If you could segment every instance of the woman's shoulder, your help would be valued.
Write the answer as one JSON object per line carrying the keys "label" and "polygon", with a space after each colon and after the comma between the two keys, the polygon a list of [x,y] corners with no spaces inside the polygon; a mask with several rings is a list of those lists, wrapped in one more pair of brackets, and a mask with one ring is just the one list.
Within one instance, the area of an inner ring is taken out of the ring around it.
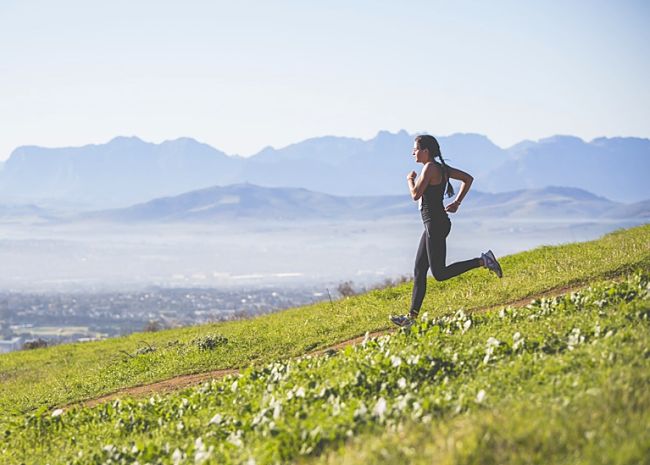
{"label": "woman's shoulder", "polygon": [[442,165],[439,163],[435,161],[430,161],[426,163],[425,163],[423,168],[423,172],[428,172],[432,174],[433,175],[441,174],[442,172]]}
{"label": "woman's shoulder", "polygon": [[442,165],[438,162],[434,160],[430,161],[429,161],[424,164],[424,169],[429,170],[435,170],[440,169]]}
{"label": "woman's shoulder", "polygon": [[441,183],[442,177],[442,172],[441,165],[434,161],[430,161],[425,164],[423,168],[423,174],[425,174],[428,179],[428,185],[437,185]]}

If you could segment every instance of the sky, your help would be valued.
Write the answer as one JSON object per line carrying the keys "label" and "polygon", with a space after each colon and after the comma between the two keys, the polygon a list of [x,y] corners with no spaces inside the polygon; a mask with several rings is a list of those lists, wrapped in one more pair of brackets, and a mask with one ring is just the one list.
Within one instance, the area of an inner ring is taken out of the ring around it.
{"label": "sky", "polygon": [[136,136],[155,143],[189,136],[231,154],[249,156],[268,146],[279,148],[313,137],[332,135],[371,139],[379,130],[425,132],[437,135],[467,132],[484,134],[501,147],[560,134],[572,134],[587,140],[602,136],[650,137],[650,2],[644,0],[450,1],[331,0],[319,2],[292,0],[261,1],[63,0],[0,0],[0,161],[8,158],[12,150],[21,145],[57,147],[104,143],[116,136]]}

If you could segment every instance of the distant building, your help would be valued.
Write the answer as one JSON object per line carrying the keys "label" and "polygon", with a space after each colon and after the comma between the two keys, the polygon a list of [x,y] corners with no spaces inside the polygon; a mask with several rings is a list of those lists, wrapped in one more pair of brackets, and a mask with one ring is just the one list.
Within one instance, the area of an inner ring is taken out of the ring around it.
{"label": "distant building", "polygon": [[0,340],[0,353],[6,353],[18,350],[20,350],[22,345],[22,337],[13,337],[12,339],[4,340]]}

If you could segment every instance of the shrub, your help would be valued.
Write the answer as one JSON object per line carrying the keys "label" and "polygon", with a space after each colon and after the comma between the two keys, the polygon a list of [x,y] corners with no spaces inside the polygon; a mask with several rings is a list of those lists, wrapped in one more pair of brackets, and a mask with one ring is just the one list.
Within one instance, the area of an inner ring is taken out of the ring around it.
{"label": "shrub", "polygon": [[220,346],[224,345],[228,343],[228,339],[221,335],[217,334],[213,334],[196,338],[192,341],[201,351],[212,350]]}
{"label": "shrub", "polygon": [[343,297],[350,297],[356,295],[356,292],[351,281],[346,281],[341,283],[340,283],[337,288],[338,293]]}
{"label": "shrub", "polygon": [[39,339],[26,341],[23,345],[23,349],[25,350],[29,350],[41,348],[44,348],[48,346],[48,342],[41,338],[37,338]]}

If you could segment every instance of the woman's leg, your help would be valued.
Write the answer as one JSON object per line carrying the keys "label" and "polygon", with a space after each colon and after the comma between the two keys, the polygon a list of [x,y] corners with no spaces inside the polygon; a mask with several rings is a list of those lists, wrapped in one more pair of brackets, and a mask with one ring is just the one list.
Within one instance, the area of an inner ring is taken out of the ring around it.
{"label": "woman's leg", "polygon": [[419,312],[426,292],[427,280],[427,274],[429,267],[429,261],[427,251],[427,234],[426,228],[422,235],[417,252],[416,256],[414,272],[414,282],[412,296],[412,301],[410,311],[410,316],[415,317]]}
{"label": "woman's leg", "polygon": [[482,265],[479,258],[456,262],[446,267],[446,238],[449,232],[450,226],[444,227],[444,229],[436,228],[431,225],[427,225],[426,231],[427,239],[426,243],[427,249],[427,254],[433,276],[438,281],[443,281],[459,275]]}

